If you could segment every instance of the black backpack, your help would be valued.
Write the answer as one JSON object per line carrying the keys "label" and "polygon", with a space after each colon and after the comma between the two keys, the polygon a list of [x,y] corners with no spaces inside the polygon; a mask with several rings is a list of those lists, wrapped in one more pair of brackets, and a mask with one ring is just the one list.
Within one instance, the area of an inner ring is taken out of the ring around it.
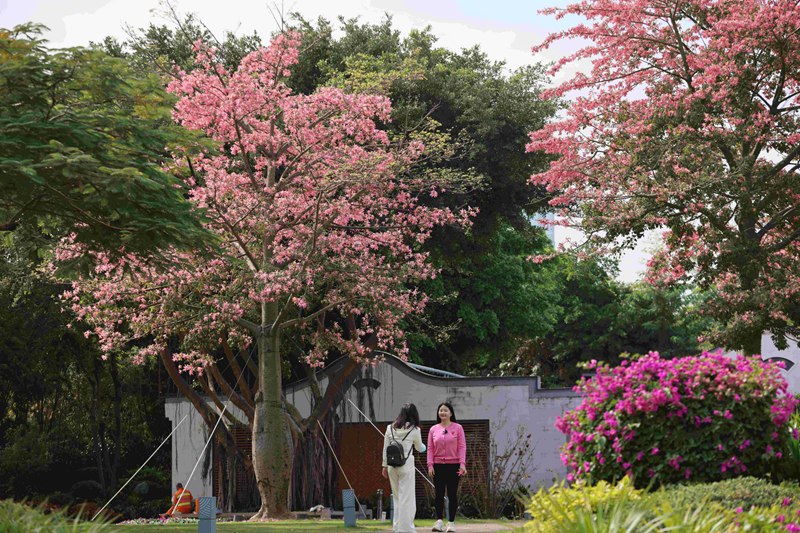
{"label": "black backpack", "polygon": [[406,457],[401,442],[404,441],[410,432],[408,433],[398,442],[395,437],[392,426],[390,426],[391,435],[391,439],[386,449],[387,466],[400,467],[404,465],[407,459],[411,454],[413,450],[413,448]]}

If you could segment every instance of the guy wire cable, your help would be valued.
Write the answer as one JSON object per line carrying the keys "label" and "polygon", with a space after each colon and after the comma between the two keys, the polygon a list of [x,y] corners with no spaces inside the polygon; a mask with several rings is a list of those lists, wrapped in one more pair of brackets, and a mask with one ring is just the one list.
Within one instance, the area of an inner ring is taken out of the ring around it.
{"label": "guy wire cable", "polygon": [[113,495],[99,511],[94,515],[90,521],[93,521],[113,500],[130,482],[159,450],[172,436],[178,428],[188,416],[187,413],[181,420],[172,431],[161,443],[156,449],[145,461],[120,489]]}
{"label": "guy wire cable", "polygon": [[[181,420],[172,431],[162,442],[151,455],[116,493],[106,503],[93,517],[90,521],[93,521],[133,479],[139,472],[168,440],[169,440],[178,428],[188,416],[187,413]],[[178,498],[178,502],[187,489],[188,483],[191,479],[207,447],[227,408],[226,404],[219,416],[218,420],[210,434],[210,437],[201,452],[200,457],[196,463],[189,478],[184,486],[183,490]],[[227,400],[230,404],[230,399],[239,381],[245,372],[242,372],[232,388]],[[247,364],[252,357],[253,350],[251,349],[244,366],[246,368]]]}
{"label": "guy wire cable", "polygon": [[[384,434],[371,420],[366,414],[361,411],[358,407],[350,398],[346,398],[353,406],[372,426],[383,438]],[[434,484],[430,480],[415,464],[414,466],[416,471],[433,487],[435,488]]]}

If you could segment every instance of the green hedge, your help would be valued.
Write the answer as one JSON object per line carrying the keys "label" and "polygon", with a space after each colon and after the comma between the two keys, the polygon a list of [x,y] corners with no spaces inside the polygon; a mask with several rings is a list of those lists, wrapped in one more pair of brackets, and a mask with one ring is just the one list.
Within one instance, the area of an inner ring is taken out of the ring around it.
{"label": "green hedge", "polygon": [[766,480],[752,477],[742,477],[711,483],[684,485],[674,485],[666,489],[663,493],[673,505],[680,506],[690,505],[702,501],[717,504],[729,510],[735,510],[739,508],[746,511],[754,507],[770,507],[774,505],[781,505],[788,497],[791,504],[800,504],[800,484],[785,482],[778,485],[773,484]]}

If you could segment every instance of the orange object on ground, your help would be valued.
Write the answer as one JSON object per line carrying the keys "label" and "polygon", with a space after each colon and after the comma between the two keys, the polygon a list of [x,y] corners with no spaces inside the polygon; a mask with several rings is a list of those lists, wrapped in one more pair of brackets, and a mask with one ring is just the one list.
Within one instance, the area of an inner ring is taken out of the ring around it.
{"label": "orange object on ground", "polygon": [[[193,502],[194,498],[189,490],[177,489],[172,498],[173,505],[165,514],[170,515],[177,512],[177,513],[188,514],[193,512]],[[181,501],[178,501],[179,497]]]}

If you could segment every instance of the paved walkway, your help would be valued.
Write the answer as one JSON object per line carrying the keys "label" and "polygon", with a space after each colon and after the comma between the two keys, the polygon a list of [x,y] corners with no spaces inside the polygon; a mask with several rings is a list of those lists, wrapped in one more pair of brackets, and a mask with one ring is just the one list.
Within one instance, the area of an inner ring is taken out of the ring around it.
{"label": "paved walkway", "polygon": [[[484,533],[510,531],[520,531],[526,522],[524,521],[510,521],[506,523],[485,523],[481,524],[471,523],[460,523],[456,522],[457,528],[457,533]],[[430,527],[417,527],[417,533],[425,533],[430,531]],[[391,533],[392,529],[386,529],[384,533]]]}

